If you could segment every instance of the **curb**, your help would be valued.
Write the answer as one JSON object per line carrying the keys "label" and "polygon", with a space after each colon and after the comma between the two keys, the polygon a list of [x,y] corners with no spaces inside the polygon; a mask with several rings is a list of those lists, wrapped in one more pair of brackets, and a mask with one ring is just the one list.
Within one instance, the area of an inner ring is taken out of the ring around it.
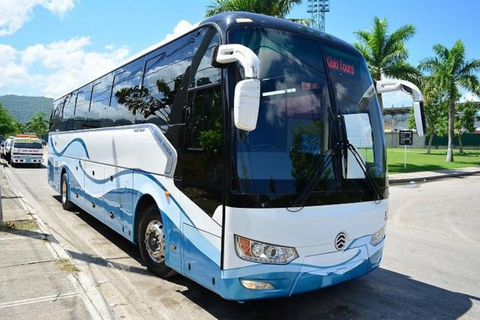
{"label": "curb", "polygon": [[417,176],[404,177],[400,177],[395,178],[395,177],[389,179],[389,184],[403,184],[412,182],[423,182],[436,180],[454,177],[458,177],[474,175],[480,174],[480,169],[473,170],[468,170],[464,171],[460,170],[451,170],[437,171],[433,171],[427,172],[430,174],[425,175],[425,172],[419,172]]}

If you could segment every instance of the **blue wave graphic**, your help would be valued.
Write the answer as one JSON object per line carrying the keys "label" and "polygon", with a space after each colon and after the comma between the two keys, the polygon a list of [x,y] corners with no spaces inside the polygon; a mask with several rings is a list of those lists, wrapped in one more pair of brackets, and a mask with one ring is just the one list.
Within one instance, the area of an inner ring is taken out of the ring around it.
{"label": "blue wave graphic", "polygon": [[[120,176],[129,174],[133,171],[137,175],[141,175],[147,178],[158,186],[164,192],[168,190],[156,179],[150,174],[144,171],[133,169],[135,170],[128,169],[119,172],[112,176],[114,178],[120,177]],[[80,162],[80,167],[85,177],[92,182],[100,186],[110,182],[110,177],[102,179],[96,179],[87,173],[83,167]],[[170,196],[171,201],[175,204],[186,219],[191,225],[195,227],[195,224],[184,210],[176,199],[171,194]],[[136,190],[128,189],[132,192],[136,192]]]}
{"label": "blue wave graphic", "polygon": [[63,155],[72,144],[76,142],[80,143],[84,150],[87,158],[90,159],[89,153],[85,143],[81,138],[75,138],[67,144],[67,146],[61,151],[60,152],[56,150],[55,146],[51,143],[50,142],[51,149],[52,147],[53,153],[57,156],[63,156]]}

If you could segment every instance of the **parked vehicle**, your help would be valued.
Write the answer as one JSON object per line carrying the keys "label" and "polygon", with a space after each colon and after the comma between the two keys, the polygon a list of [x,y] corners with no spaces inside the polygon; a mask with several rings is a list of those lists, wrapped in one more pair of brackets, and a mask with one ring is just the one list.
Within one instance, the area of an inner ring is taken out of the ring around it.
{"label": "parked vehicle", "polygon": [[36,135],[28,134],[18,134],[8,143],[7,141],[8,147],[7,155],[6,159],[12,166],[18,164],[33,164],[39,167],[42,165],[43,159],[43,146],[41,141]]}
{"label": "parked vehicle", "polygon": [[1,157],[7,159],[5,160],[9,161],[9,159],[11,144],[12,142],[14,137],[12,136],[10,136],[10,137],[6,139],[0,151],[1,155]]}

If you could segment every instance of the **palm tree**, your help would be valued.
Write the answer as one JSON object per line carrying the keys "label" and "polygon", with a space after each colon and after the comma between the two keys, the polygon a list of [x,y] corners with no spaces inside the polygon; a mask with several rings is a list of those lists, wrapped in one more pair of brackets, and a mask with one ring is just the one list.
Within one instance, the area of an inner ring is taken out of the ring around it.
{"label": "palm tree", "polygon": [[46,134],[48,130],[48,121],[44,119],[46,115],[45,113],[41,112],[36,112],[34,116],[26,123],[26,129],[27,131],[35,133],[36,135],[40,137],[44,137]]}
{"label": "palm tree", "polygon": [[[396,30],[392,33],[389,33],[387,20],[375,17],[373,23],[373,31],[357,31],[355,33],[359,41],[354,44],[357,49],[363,54],[366,60],[371,74],[374,81],[380,80],[384,77],[394,78],[408,80],[418,84],[418,81],[421,76],[420,71],[405,61],[408,57],[408,51],[405,45],[406,41],[413,37],[416,31],[414,25],[405,25]],[[378,98],[382,112],[383,110],[383,101],[380,93]]]}
{"label": "palm tree", "polygon": [[291,8],[294,4],[300,4],[302,0],[213,0],[209,6],[208,4],[206,15],[208,17],[222,12],[233,11],[242,11],[258,13],[278,17],[283,18],[290,12]]}
{"label": "palm tree", "polygon": [[438,44],[433,47],[436,56],[424,59],[420,64],[420,68],[425,71],[430,72],[432,78],[437,87],[445,91],[449,103],[448,110],[448,145],[446,162],[454,162],[453,151],[453,140],[454,136],[456,108],[455,103],[460,97],[460,90],[465,89],[470,91],[477,95],[480,95],[480,80],[476,73],[480,71],[480,59],[476,59],[466,60],[465,54],[465,47],[462,41],[458,40],[450,50],[442,45]]}

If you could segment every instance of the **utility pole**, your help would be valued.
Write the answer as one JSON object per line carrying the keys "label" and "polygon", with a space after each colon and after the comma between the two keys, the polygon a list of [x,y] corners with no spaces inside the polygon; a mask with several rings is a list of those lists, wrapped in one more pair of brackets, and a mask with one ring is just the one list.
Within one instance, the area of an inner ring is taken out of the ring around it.
{"label": "utility pole", "polygon": [[311,13],[312,15],[312,19],[311,17],[312,23],[313,21],[312,27],[323,32],[325,31],[325,13],[330,11],[329,2],[331,1],[327,0],[307,0],[308,3],[307,8],[307,13]]}

